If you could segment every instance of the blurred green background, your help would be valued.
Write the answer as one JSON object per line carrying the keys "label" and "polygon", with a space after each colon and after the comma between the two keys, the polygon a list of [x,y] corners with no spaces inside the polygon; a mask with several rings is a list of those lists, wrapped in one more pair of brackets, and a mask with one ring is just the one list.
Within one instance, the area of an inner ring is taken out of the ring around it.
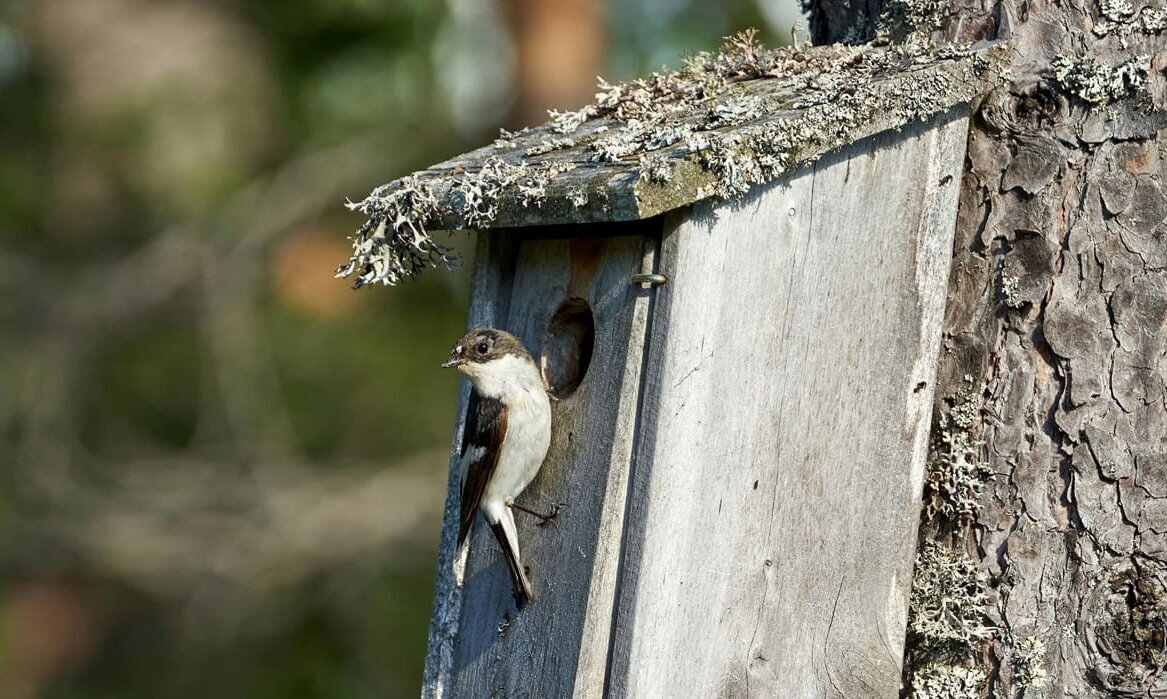
{"label": "blurred green background", "polygon": [[[577,108],[592,98],[595,76],[626,79],[719,45],[722,36],[755,25],[770,46],[788,38],[797,14],[794,1],[598,0],[0,0],[0,696],[5,699],[175,697],[415,697],[420,681],[458,379],[437,367],[464,326],[470,258],[457,273],[430,272],[414,284],[352,292],[331,271],[349,256],[346,237],[361,221],[342,205],[388,180],[491,141],[500,129],[541,122],[547,108]],[[450,238],[470,257],[473,240],[462,232]]]}

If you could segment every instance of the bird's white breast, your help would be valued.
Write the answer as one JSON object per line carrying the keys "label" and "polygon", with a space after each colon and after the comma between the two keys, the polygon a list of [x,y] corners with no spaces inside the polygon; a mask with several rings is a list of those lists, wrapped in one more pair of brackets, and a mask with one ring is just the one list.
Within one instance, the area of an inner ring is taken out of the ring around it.
{"label": "bird's white breast", "polygon": [[506,356],[467,368],[466,373],[482,396],[499,399],[507,408],[507,428],[497,468],[483,495],[483,504],[517,496],[536,475],[548,449],[551,433],[551,413],[550,402],[537,367],[532,360],[512,355]]}

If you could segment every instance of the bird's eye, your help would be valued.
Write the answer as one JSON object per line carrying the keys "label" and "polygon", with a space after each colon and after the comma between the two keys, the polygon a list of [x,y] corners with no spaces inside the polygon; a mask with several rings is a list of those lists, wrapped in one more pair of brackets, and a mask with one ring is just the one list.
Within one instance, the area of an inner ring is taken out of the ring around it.
{"label": "bird's eye", "polygon": [[487,342],[483,341],[477,345],[476,350],[479,354],[486,354],[490,348]]}

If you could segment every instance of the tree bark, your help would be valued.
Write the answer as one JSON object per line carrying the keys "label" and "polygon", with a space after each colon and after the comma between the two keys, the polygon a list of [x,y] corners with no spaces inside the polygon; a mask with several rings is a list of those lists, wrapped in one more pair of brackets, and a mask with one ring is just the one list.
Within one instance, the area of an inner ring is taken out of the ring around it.
{"label": "tree bark", "polygon": [[935,572],[932,539],[972,559],[980,570],[985,632],[932,644],[921,630],[915,597],[905,680],[906,691],[920,695],[965,691],[967,696],[1019,696],[1042,686],[1049,696],[1167,696],[1167,387],[1167,198],[1162,187],[1167,168],[1164,96],[1166,10],[1139,2],[1070,0],[1059,4],[957,0],[920,20],[919,2],[817,0],[811,8],[815,40],[919,40],[925,30],[938,42],[1007,38],[1011,52],[1011,82],[977,101],[969,135],[937,388],[933,455],[926,487],[917,582]]}
{"label": "tree bark", "polygon": [[596,76],[604,72],[605,26],[604,7],[596,0],[510,0],[504,5],[508,8],[515,49],[518,93],[513,116],[517,127],[540,124],[546,120],[549,107],[561,110],[576,109],[591,101],[596,90]]}

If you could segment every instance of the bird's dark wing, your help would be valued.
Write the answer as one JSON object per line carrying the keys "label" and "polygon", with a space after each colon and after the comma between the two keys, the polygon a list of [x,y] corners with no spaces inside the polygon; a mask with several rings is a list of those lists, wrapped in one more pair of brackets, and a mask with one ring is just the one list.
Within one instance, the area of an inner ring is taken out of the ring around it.
{"label": "bird's dark wing", "polygon": [[[458,544],[466,538],[488,481],[494,473],[498,463],[507,428],[507,408],[500,400],[481,396],[476,390],[472,390],[469,401],[461,454],[465,471],[462,487]],[[469,465],[464,463],[470,458]]]}

